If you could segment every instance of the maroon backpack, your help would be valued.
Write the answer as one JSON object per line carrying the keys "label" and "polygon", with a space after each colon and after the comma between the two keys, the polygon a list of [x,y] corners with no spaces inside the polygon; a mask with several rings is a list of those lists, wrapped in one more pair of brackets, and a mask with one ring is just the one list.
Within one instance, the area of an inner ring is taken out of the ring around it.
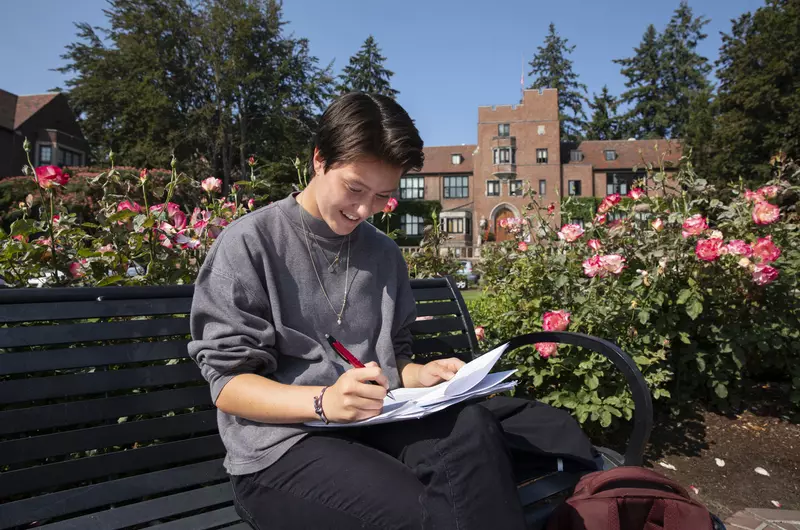
{"label": "maroon backpack", "polygon": [[712,516],[704,506],[693,500],[681,485],[651,470],[638,467],[620,467],[609,470],[590,473],[580,479],[572,496],[556,509],[548,521],[547,530],[713,530]]}

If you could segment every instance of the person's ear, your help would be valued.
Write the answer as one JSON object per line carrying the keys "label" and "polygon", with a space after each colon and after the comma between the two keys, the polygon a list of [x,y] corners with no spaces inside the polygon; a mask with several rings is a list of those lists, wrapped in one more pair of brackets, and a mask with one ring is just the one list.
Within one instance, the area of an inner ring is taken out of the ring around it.
{"label": "person's ear", "polygon": [[314,151],[313,159],[314,175],[317,176],[324,174],[325,170],[325,162],[320,153],[318,148],[315,148]]}

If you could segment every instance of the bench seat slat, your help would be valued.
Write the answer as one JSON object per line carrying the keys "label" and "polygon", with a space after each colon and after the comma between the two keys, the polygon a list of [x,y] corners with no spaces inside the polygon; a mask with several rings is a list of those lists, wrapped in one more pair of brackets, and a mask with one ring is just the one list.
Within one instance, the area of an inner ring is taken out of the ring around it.
{"label": "bench seat slat", "polygon": [[111,425],[74,430],[65,432],[0,442],[0,466],[35,460],[88,450],[181,436],[213,433],[217,431],[216,409],[199,412],[182,414],[158,418],[125,422]]}
{"label": "bench seat slat", "polygon": [[408,327],[413,335],[417,335],[432,334],[444,332],[459,331],[463,331],[465,326],[463,321],[459,318],[436,318],[431,320],[423,320],[414,322]]}
{"label": "bench seat slat", "polygon": [[106,300],[163,299],[174,298],[192,298],[194,291],[194,285],[172,285],[170,286],[140,286],[86,287],[77,288],[73,287],[31,289],[33,288],[9,289],[0,289],[0,304],[5,305],[20,303],[33,303],[93,301],[99,298]]}
{"label": "bench seat slat", "polygon": [[205,385],[192,387],[107,398],[72,402],[4,411],[0,411],[0,435],[27,432],[43,429],[89,423],[136,414],[142,414],[176,410],[192,407],[212,405],[209,390]]}
{"label": "bench seat slat", "polygon": [[438,337],[414,340],[412,344],[412,353],[417,354],[423,354],[438,353],[447,354],[457,351],[470,349],[470,343],[467,334],[464,333],[455,335],[445,335]]}
{"label": "bench seat slat", "polygon": [[0,497],[9,497],[21,494],[51,489],[118,474],[123,474],[175,465],[195,460],[204,460],[214,457],[224,456],[225,450],[218,433],[207,436],[99,455],[75,459],[7,472],[0,474]]}
{"label": "bench seat slat", "polygon": [[422,301],[446,301],[453,300],[454,296],[452,290],[447,287],[436,287],[438,288],[415,289],[412,291],[414,297],[417,302]]}
{"label": "bench seat slat", "polygon": [[[232,504],[232,492],[230,484],[223,483],[121,507],[110,510],[38,527],[44,530],[121,530],[136,525],[140,525],[204,508],[228,504]],[[195,515],[176,521],[161,524],[147,525],[148,529],[174,530],[179,528],[195,530],[219,529],[220,525],[241,521],[232,505],[213,511]],[[194,526],[175,526],[175,523],[181,523],[185,521],[191,522]]]}
{"label": "bench seat slat", "polygon": [[460,311],[456,302],[432,302],[428,303],[416,304],[417,314],[419,316],[425,316],[460,315]]}
{"label": "bench seat slat", "polygon": [[189,320],[185,318],[163,318],[146,320],[132,320],[117,322],[84,323],[47,326],[28,326],[11,328],[4,330],[4,336],[0,342],[0,347],[9,348],[25,346],[63,344],[97,341],[163,337],[177,335],[189,335]]}
{"label": "bench seat slat", "polygon": [[191,308],[192,298],[168,298],[163,299],[117,300],[69,302],[24,303],[4,305],[0,305],[0,323],[12,323],[90,318],[98,318],[136,316],[155,316],[173,314],[188,313]]}
{"label": "bench seat slat", "polygon": [[[6,530],[23,524],[85,511],[193,486],[225,480],[227,475],[222,465],[222,458],[185,466],[133,476],[12,502],[4,503],[0,512],[0,530]],[[231,487],[226,481],[225,487]]]}
{"label": "bench seat slat", "polygon": [[54,370],[144,362],[188,357],[187,348],[190,340],[183,339],[154,342],[143,342],[73,348],[56,349],[41,351],[21,351],[0,354],[0,375],[10,375]]}
{"label": "bench seat slat", "polygon": [[19,379],[0,383],[0,404],[16,403],[46,399],[95,394],[117,390],[204,381],[197,365],[190,361],[172,365],[160,365],[129,369],[104,371],[82,374],[61,375],[46,377]]}

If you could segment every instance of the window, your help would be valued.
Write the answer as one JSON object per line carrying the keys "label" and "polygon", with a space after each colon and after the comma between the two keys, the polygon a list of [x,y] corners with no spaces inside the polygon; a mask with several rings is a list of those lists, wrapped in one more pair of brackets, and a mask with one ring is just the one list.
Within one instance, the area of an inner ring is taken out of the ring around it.
{"label": "window", "polygon": [[575,162],[579,162],[583,160],[583,154],[580,150],[574,149],[570,151],[570,161]]}
{"label": "window", "polygon": [[454,165],[460,165],[463,160],[463,158],[461,154],[456,153],[451,155],[451,163]]}
{"label": "window", "polygon": [[571,196],[582,196],[582,182],[579,180],[568,180],[568,194]]}
{"label": "window", "polygon": [[611,161],[616,160],[617,156],[615,150],[605,150],[604,153],[606,162],[607,161]]}
{"label": "window", "polygon": [[424,199],[424,177],[420,176],[404,176],[400,182],[400,199]]}
{"label": "window", "polygon": [[547,181],[543,179],[542,179],[540,180],[539,181],[539,195],[541,196],[545,196],[546,194],[547,185]]}
{"label": "window", "polygon": [[422,236],[424,226],[424,221],[422,217],[409,214],[402,214],[400,221],[400,229],[408,236]]}
{"label": "window", "polygon": [[52,160],[52,145],[39,145],[39,164],[42,165],[51,164]]}
{"label": "window", "polygon": [[607,173],[607,195],[614,194],[626,195],[632,187],[635,180],[644,178],[644,175],[631,172],[626,173]]}
{"label": "window", "polygon": [[466,198],[469,196],[468,189],[468,176],[448,176],[444,178],[444,199],[453,198]]}
{"label": "window", "polygon": [[500,180],[487,180],[486,196],[500,196]]}
{"label": "window", "polygon": [[445,231],[449,234],[460,234],[464,233],[465,227],[464,218],[445,218]]}
{"label": "window", "polygon": [[498,124],[498,136],[505,137],[509,136],[510,134],[510,125],[506,123],[507,124]]}
{"label": "window", "polygon": [[509,183],[509,195],[514,196],[521,196],[523,193],[522,180],[510,180]]}
{"label": "window", "polygon": [[544,149],[539,148],[541,149],[536,149],[536,162],[540,164],[546,164],[548,161],[548,151],[545,147]]}
{"label": "window", "polygon": [[515,150],[509,147],[504,147],[500,148],[493,149],[493,164],[509,164],[507,163],[515,164]]}
{"label": "window", "polygon": [[539,125],[537,131],[538,135],[545,135],[546,131],[545,133],[546,130],[544,125]]}
{"label": "window", "polygon": [[62,148],[59,148],[60,162],[61,166],[80,166],[81,164],[82,154],[77,152]]}

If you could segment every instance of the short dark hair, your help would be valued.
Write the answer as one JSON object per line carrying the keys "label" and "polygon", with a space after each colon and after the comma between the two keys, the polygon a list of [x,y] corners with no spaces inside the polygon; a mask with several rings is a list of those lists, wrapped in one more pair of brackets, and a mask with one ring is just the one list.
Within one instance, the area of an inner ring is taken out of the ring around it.
{"label": "short dark hair", "polygon": [[359,92],[349,92],[337,98],[323,113],[314,140],[310,163],[310,174],[314,175],[313,160],[314,149],[318,149],[325,164],[326,171],[335,164],[360,159],[373,159],[382,161],[396,167],[402,168],[403,174],[421,169],[424,162],[423,142],[413,121],[405,110],[398,103],[388,96]]}

